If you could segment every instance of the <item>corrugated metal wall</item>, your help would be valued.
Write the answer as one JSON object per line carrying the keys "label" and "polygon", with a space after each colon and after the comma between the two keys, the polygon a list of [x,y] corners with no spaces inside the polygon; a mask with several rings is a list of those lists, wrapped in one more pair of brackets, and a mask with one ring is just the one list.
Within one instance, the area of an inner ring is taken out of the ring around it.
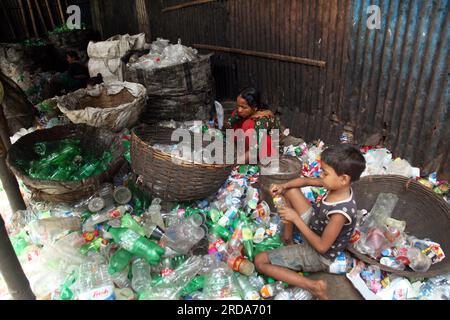
{"label": "corrugated metal wall", "polygon": [[[230,0],[209,3],[162,13],[164,8],[190,1],[150,1],[150,18],[153,37],[165,37],[175,42],[180,37],[187,46],[197,43],[288,55],[326,61],[326,69],[316,67],[218,52],[214,59],[218,98],[234,98],[241,87],[251,84],[260,88],[269,104],[280,111],[283,121],[294,133],[310,140],[320,138],[331,143],[337,142],[344,124],[355,126],[355,135],[360,143],[374,133],[384,135],[386,144],[399,156],[405,157],[416,165],[422,166],[429,164],[449,174],[448,162],[450,130],[448,111],[447,61],[449,46],[449,31],[448,0],[433,1],[411,0],[402,1],[392,0]],[[367,26],[369,5],[378,5],[381,9],[381,30],[370,30]]]}
{"label": "corrugated metal wall", "polygon": [[[450,134],[448,88],[449,20],[449,4],[448,0],[438,1],[393,1],[367,0],[354,2],[352,13],[351,50],[352,71],[348,76],[349,82],[347,100],[347,105],[350,114],[345,116],[358,127],[357,135],[366,136],[371,133],[386,131],[386,141],[395,154],[406,158],[410,161],[419,165],[431,164],[440,162],[448,176],[449,172],[448,156],[450,149]],[[381,30],[370,31],[366,26],[366,7],[372,4],[379,5],[382,13]]]}

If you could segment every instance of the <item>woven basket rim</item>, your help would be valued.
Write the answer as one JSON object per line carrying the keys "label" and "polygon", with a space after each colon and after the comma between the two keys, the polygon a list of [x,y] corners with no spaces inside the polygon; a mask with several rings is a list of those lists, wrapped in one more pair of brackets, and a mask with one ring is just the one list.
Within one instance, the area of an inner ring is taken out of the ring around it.
{"label": "woven basket rim", "polygon": [[[147,125],[141,125],[132,129],[132,139],[134,138],[140,143],[146,146],[151,149],[153,153],[160,156],[160,158],[165,159],[165,161],[171,161],[174,165],[193,168],[212,169],[210,170],[217,169],[233,167],[236,164],[214,164],[196,163],[192,161],[188,161],[184,159],[178,158],[176,163],[172,161],[172,155],[166,152],[164,152],[156,148],[152,145],[141,138],[136,131],[142,128],[147,127],[152,127]],[[168,129],[173,129],[171,128],[165,128]]]}

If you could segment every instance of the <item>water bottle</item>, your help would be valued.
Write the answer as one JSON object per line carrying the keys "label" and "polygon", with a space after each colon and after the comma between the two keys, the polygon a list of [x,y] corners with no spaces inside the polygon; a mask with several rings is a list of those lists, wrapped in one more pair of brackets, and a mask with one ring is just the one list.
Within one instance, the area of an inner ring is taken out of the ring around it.
{"label": "water bottle", "polygon": [[134,291],[139,294],[145,291],[150,288],[151,284],[151,269],[149,264],[145,260],[138,258],[133,261],[132,266],[132,280],[131,285]]}
{"label": "water bottle", "polygon": [[109,274],[108,275],[107,265],[103,264],[99,265],[98,264],[89,262],[81,265],[79,271],[78,282],[79,280],[78,289],[78,300],[115,300],[114,284]]}
{"label": "water bottle", "polygon": [[237,282],[241,290],[241,295],[242,299],[247,300],[260,300],[261,298],[259,292],[251,285],[249,280],[248,277],[242,276],[238,275],[240,276],[235,277],[237,278]]}

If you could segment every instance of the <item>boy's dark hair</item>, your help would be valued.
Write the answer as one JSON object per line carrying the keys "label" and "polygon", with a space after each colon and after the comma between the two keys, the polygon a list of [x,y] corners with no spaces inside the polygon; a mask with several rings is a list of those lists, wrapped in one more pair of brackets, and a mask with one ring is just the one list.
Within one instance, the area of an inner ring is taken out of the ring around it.
{"label": "boy's dark hair", "polygon": [[341,144],[329,148],[324,151],[321,156],[321,161],[332,167],[335,170],[336,174],[341,175],[345,174],[351,177],[351,181],[354,182],[359,180],[361,175],[366,167],[366,162],[364,157],[360,151],[352,145],[346,144]]}
{"label": "boy's dark hair", "polygon": [[66,55],[77,60],[81,59],[80,58],[77,52],[72,50],[70,50],[66,52]]}

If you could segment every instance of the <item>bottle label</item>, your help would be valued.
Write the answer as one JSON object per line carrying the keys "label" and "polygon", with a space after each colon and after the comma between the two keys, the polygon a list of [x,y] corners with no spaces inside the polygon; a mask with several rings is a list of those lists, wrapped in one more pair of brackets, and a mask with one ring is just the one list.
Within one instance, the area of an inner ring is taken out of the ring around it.
{"label": "bottle label", "polygon": [[133,252],[133,249],[134,245],[136,242],[140,237],[140,236],[131,230],[127,230],[127,231],[123,233],[121,238],[120,241],[120,246],[124,249],[128,251]]}
{"label": "bottle label", "polygon": [[274,293],[273,289],[270,285],[266,285],[262,287],[261,292],[261,296],[266,299],[272,297],[273,297]]}
{"label": "bottle label", "polygon": [[115,300],[115,294],[114,287],[113,285],[109,285],[107,286],[106,286],[90,290],[79,295],[79,300]]}

